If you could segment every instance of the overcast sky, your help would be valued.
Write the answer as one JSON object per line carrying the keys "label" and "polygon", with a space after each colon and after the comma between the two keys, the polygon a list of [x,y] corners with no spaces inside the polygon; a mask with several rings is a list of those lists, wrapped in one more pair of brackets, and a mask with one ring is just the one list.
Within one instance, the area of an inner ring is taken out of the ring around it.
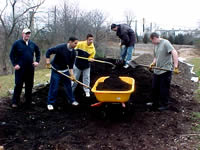
{"label": "overcast sky", "polygon": [[[124,14],[125,10],[129,10],[133,11],[139,23],[141,22],[142,24],[142,18],[145,18],[147,24],[151,22],[163,27],[164,28],[197,28],[200,21],[200,0],[120,0],[69,0],[69,2],[72,2],[77,1],[79,4],[80,9],[90,10],[95,9],[99,9],[103,11],[107,16],[108,14],[108,20],[110,21],[121,23],[119,22],[124,21]],[[48,3],[53,0],[47,0]]]}
{"label": "overcast sky", "polygon": [[200,23],[200,0],[120,0],[79,0],[80,7],[82,7],[88,9],[92,9],[97,8],[102,10],[108,13],[110,18],[111,18],[116,21],[120,21],[123,20],[124,12],[126,10],[132,10],[135,14],[138,20],[138,21],[142,21],[142,18],[146,18],[146,22],[153,22],[162,25],[166,25],[169,27],[174,27],[174,28],[178,26],[181,27],[197,27],[198,23],[199,21]]}
{"label": "overcast sky", "polygon": [[[107,21],[110,22],[116,23],[120,23],[125,20],[124,14],[125,10],[129,10],[133,11],[139,24],[142,24],[142,19],[145,18],[146,22],[148,25],[152,22],[154,24],[156,24],[164,29],[166,28],[169,29],[173,28],[177,29],[181,28],[182,29],[186,28],[186,29],[190,28],[192,29],[196,28],[200,26],[200,0],[120,0],[67,0],[72,4],[76,2],[81,10],[88,10],[98,9],[104,12],[108,17]],[[64,0],[46,0],[45,4],[43,4],[43,7],[48,8],[48,7],[56,5],[58,3],[63,3]]]}

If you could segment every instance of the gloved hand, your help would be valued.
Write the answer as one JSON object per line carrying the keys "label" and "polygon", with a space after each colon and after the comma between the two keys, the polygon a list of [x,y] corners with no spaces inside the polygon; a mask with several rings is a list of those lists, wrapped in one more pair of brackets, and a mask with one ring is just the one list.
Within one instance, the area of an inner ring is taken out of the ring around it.
{"label": "gloved hand", "polygon": [[173,71],[175,74],[179,74],[180,72],[178,68],[179,67],[175,67]]}
{"label": "gloved hand", "polygon": [[149,66],[149,67],[150,72],[155,65],[156,67],[156,65],[153,61]]}
{"label": "gloved hand", "polygon": [[49,69],[51,69],[51,64],[49,62],[47,65],[46,63],[46,68]]}

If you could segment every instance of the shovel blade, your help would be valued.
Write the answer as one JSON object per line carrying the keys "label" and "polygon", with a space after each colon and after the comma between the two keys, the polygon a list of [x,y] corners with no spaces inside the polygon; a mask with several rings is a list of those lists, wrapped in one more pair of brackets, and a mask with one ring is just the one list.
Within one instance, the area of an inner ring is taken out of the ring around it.
{"label": "shovel blade", "polygon": [[136,62],[132,60],[132,62],[131,60],[128,64],[133,68],[136,68],[138,66]]}

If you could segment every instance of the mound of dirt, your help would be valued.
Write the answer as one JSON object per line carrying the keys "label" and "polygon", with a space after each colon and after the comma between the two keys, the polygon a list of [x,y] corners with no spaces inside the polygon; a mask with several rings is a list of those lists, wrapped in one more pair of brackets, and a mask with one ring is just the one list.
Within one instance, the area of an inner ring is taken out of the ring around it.
{"label": "mound of dirt", "polygon": [[[103,76],[110,76],[114,75],[131,77],[135,79],[135,90],[131,96],[129,101],[126,103],[127,107],[123,108],[120,104],[110,103],[106,103],[98,107],[90,107],[90,105],[97,102],[96,98],[92,92],[90,98],[85,97],[82,87],[79,84],[75,92],[75,96],[80,105],[79,107],[72,107],[67,101],[62,86],[60,87],[54,112],[49,112],[46,107],[47,96],[49,87],[47,86],[34,93],[33,96],[34,103],[29,110],[21,108],[14,110],[9,108],[10,98],[5,98],[1,100],[0,114],[0,145],[4,146],[6,150],[53,150],[57,149],[61,150],[70,149],[96,149],[100,150],[111,149],[153,150],[158,149],[160,150],[183,149],[191,150],[196,148],[195,145],[198,141],[195,137],[189,137],[186,135],[193,132],[190,129],[192,124],[191,113],[195,111],[200,111],[199,104],[192,99],[192,95],[197,86],[189,80],[190,76],[187,67],[184,63],[180,65],[181,74],[173,77],[171,88],[171,94],[170,98],[171,104],[171,109],[167,111],[163,112],[152,111],[145,103],[152,101],[151,96],[151,91],[152,73],[147,69],[142,67],[138,67],[134,69],[130,67],[125,70],[120,64],[113,70],[111,65],[93,62],[91,68],[91,88],[97,79]],[[138,63],[149,64],[152,60],[152,55],[143,55],[135,60]],[[109,62],[115,63],[115,59],[104,59]]]}
{"label": "mound of dirt", "polygon": [[110,77],[104,80],[104,82],[100,82],[96,88],[97,90],[104,91],[127,91],[131,89],[132,85],[129,84],[123,81],[117,76],[110,76]]}

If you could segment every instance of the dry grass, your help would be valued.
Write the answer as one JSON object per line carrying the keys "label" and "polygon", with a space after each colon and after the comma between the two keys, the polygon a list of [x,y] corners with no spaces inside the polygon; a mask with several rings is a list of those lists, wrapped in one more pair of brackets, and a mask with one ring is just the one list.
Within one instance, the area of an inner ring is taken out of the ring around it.
{"label": "dry grass", "polygon": [[[1,85],[0,92],[0,97],[4,97],[8,96],[8,92],[9,90],[13,90],[14,86],[14,75],[7,75],[5,76],[0,76],[0,87]],[[34,85],[45,83],[48,81],[49,81],[50,77],[50,70],[48,69],[43,69],[35,71]]]}

